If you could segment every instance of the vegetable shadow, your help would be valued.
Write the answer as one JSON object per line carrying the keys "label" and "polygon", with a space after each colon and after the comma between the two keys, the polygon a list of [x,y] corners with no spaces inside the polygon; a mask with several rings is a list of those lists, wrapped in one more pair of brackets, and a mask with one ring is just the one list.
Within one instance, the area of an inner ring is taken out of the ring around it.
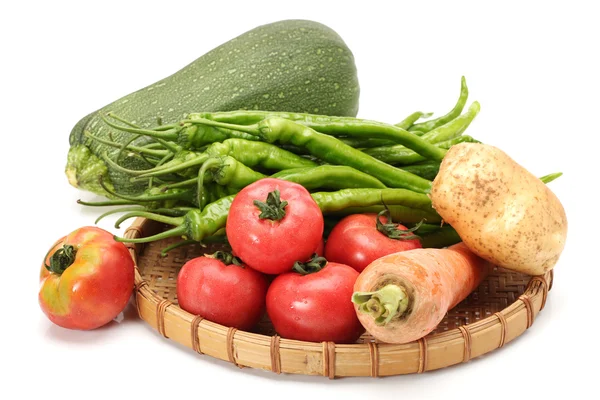
{"label": "vegetable shadow", "polygon": [[122,325],[137,324],[143,323],[138,317],[136,308],[132,298],[129,303],[121,313],[114,319],[107,324],[96,329],[85,331],[64,328],[53,323],[46,319],[49,325],[45,335],[49,340],[66,343],[70,345],[86,344],[101,342],[106,339],[112,340],[111,335],[114,339],[114,329],[122,329]]}

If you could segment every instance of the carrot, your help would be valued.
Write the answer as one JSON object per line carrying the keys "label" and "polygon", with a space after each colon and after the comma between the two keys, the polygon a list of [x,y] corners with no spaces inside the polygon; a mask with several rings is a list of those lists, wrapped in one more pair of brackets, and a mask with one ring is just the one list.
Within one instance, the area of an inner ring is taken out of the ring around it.
{"label": "carrot", "polygon": [[482,281],[491,269],[491,263],[473,254],[462,242],[444,249],[429,248],[417,249],[391,254],[375,260],[362,271],[355,283],[352,299],[360,322],[371,335],[382,342],[391,343],[408,343],[427,335],[438,325],[447,312],[468,296]]}

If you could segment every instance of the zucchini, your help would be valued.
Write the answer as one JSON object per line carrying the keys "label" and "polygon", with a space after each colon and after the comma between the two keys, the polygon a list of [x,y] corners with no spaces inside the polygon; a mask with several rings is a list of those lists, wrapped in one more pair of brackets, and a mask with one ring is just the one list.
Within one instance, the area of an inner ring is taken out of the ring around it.
{"label": "zucchini", "polygon": [[[114,156],[119,150],[90,139],[83,134],[87,131],[98,137],[124,143],[133,138],[131,134],[110,129],[101,119],[101,115],[111,112],[142,127],[148,128],[156,125],[158,119],[167,124],[177,122],[192,112],[228,111],[246,109],[315,113],[327,115],[355,117],[358,111],[359,85],[353,54],[338,34],[325,25],[307,20],[285,20],[257,27],[217,47],[170,76],[125,96],[82,118],[73,128],[70,135],[70,147],[65,171],[71,186],[105,196],[111,197],[99,184],[99,174],[107,186],[119,194],[139,194],[148,184],[131,182],[129,175],[114,169],[103,161],[102,155]],[[119,163],[130,169],[149,168],[141,158],[124,152]],[[140,138],[134,144],[142,144],[151,139]]]}

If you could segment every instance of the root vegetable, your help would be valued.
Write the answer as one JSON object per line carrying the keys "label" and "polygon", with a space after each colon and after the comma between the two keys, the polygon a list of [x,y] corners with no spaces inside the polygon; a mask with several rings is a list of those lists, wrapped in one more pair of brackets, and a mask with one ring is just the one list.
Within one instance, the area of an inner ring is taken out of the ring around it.
{"label": "root vegetable", "polygon": [[469,295],[478,286],[491,270],[491,264],[475,255],[462,242],[445,249],[415,249],[388,255],[374,261],[362,271],[355,283],[352,299],[358,318],[367,331],[378,340],[388,343],[407,343],[418,339],[430,333],[440,322],[448,311]]}
{"label": "root vegetable", "polygon": [[567,220],[564,208],[557,197],[542,181],[516,162],[501,150],[493,146],[474,143],[462,143],[454,146],[449,150],[432,185],[430,196],[433,206],[442,218],[455,229],[465,244],[477,255],[499,266],[531,275],[541,275],[554,267],[565,245],[567,230]]}

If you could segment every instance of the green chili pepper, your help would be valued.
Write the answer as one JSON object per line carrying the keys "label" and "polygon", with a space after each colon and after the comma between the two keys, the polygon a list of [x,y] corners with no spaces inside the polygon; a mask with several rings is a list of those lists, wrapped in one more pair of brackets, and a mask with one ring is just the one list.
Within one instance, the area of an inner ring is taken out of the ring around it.
{"label": "green chili pepper", "polygon": [[196,150],[208,144],[223,141],[230,138],[236,138],[254,141],[259,139],[246,133],[233,130],[223,131],[213,127],[179,123],[165,125],[161,125],[153,129],[145,129],[135,125],[111,113],[106,116],[117,120],[126,124],[128,126],[118,125],[102,115],[102,118],[106,124],[116,129],[139,135],[149,136],[160,142],[164,147],[171,148],[181,147],[190,150]]}
{"label": "green chili pepper", "polygon": [[[176,173],[181,176],[186,177],[196,176],[198,168],[194,169],[196,167],[209,157],[206,153],[199,153],[187,150],[180,150],[172,155],[172,158],[168,161],[149,169],[143,170],[135,170],[124,168],[105,154],[103,156],[104,160],[113,168],[120,171],[131,175],[135,177],[147,178],[153,176],[162,176],[173,173]],[[177,180],[177,177],[172,178]]]}
{"label": "green chili pepper", "polygon": [[[276,178],[297,183],[303,186],[308,190],[313,190],[319,188],[335,189],[354,188],[387,188],[384,184],[375,178],[351,167],[332,165],[323,165],[322,166],[286,169],[270,176]],[[240,189],[266,176],[247,167],[239,162],[234,157],[216,158],[206,161],[200,170],[198,182],[198,194],[202,193],[202,188],[206,172],[211,172],[212,181],[220,185]]]}
{"label": "green chili pepper", "polygon": [[215,187],[216,197],[217,195],[218,199],[222,198],[227,197],[230,195],[229,190],[228,192],[227,187],[220,185],[216,184],[218,185],[213,186]]}
{"label": "green chili pepper", "polygon": [[[208,172],[210,172],[210,178],[213,182],[217,183],[219,187],[227,187],[240,189],[258,180],[266,177],[266,175],[255,171],[241,163],[231,156],[213,157],[204,162],[198,173],[197,188],[198,197],[202,198],[205,179]],[[220,196],[224,197],[230,193]],[[220,195],[224,193],[217,192]]]}
{"label": "green chili pepper", "polygon": [[131,205],[143,205],[147,209],[166,209],[184,206],[202,207],[211,202],[210,192],[205,190],[199,198],[194,189],[176,187],[172,188],[167,185],[155,186],[148,189],[142,194],[135,196],[130,196],[123,194],[116,193],[108,187],[100,179],[100,185],[110,194],[117,198],[113,200],[90,202],[79,200],[77,202],[82,205],[89,206],[108,206]]}
{"label": "green chili pepper", "polygon": [[[277,117],[294,121],[310,127],[321,133],[328,133],[335,136],[346,133],[345,129],[349,126],[368,127],[377,126],[381,127],[389,125],[376,121],[362,119],[351,117],[344,117],[321,115],[305,113],[277,112],[249,110],[239,110],[226,112],[211,112],[192,113],[187,117],[192,120],[197,119],[208,119],[220,122],[243,125],[255,124],[265,119]],[[416,124],[417,120],[430,117],[432,113],[417,112],[413,113],[394,126],[403,130],[408,130],[421,135],[447,123],[460,115],[466,104],[469,92],[464,75],[461,80],[460,95],[453,109],[442,117]]]}
{"label": "green chili pepper", "polygon": [[[143,195],[135,196],[115,195],[122,199],[117,200],[98,202],[80,202],[80,204],[91,206],[137,205],[146,204],[145,210],[178,206],[192,205],[202,210],[206,205],[219,199],[236,193],[244,187],[266,176],[251,169],[240,163],[232,157],[228,157],[210,159],[205,163],[198,178],[188,180],[149,189]],[[271,177],[298,183],[310,190],[321,188],[333,189],[354,188],[385,188],[384,184],[371,176],[346,166],[323,165],[323,166],[290,169],[278,172]],[[208,172],[213,183],[207,182],[202,178]],[[128,211],[135,211],[132,209],[120,209],[113,212]],[[201,200],[198,204],[197,196],[201,196]],[[195,187],[199,188],[194,192]]]}
{"label": "green chili pepper", "polygon": [[[255,118],[250,118],[250,114],[263,115],[264,119],[279,118],[294,121],[311,128],[318,132],[335,136],[340,135],[355,137],[363,139],[381,139],[402,144],[412,149],[425,157],[441,161],[445,154],[444,150],[432,145],[418,136],[396,126],[374,121],[345,117],[327,117],[308,114],[299,114],[268,112],[244,111],[248,115],[247,119],[241,119],[242,111],[237,111],[234,118],[246,122]],[[219,126],[215,124],[197,124],[205,120],[217,121],[214,114],[202,113],[200,114],[191,114],[187,120],[182,121],[181,126],[172,132],[158,132],[154,130],[137,129],[113,124],[111,126],[131,133],[142,134],[155,138],[174,141],[188,150],[192,148],[189,143],[189,137],[193,137],[197,131],[216,130]],[[231,128],[226,132],[243,132],[247,135],[247,130]],[[242,126],[249,126],[244,124],[238,124]],[[207,118],[199,118],[203,115]],[[186,139],[181,139],[183,135]]]}
{"label": "green chili pepper", "polygon": [[253,141],[259,140],[258,138],[243,132],[219,130],[218,128],[188,124],[182,124],[176,134],[172,135],[170,140],[176,140],[176,142],[184,148],[191,149],[198,149],[208,144],[209,145],[216,142],[222,142],[228,139],[233,138],[243,139]]}
{"label": "green chili pepper", "polygon": [[421,243],[423,248],[440,248],[450,246],[457,243],[461,242],[462,240],[454,228],[448,225],[444,225],[435,230],[426,233],[422,233],[417,230],[417,232],[421,238]]}
{"label": "green chili pepper", "polygon": [[[247,111],[248,114],[262,115],[263,119],[257,122],[281,119],[295,122],[300,125],[308,127],[317,132],[334,136],[349,136],[361,139],[379,139],[402,144],[427,158],[438,160],[442,160],[446,152],[415,135],[395,126],[376,121],[346,117],[332,117],[307,114],[296,114],[288,113]],[[222,122],[218,119],[241,119],[241,111],[234,112],[235,118],[224,118],[222,112],[215,117],[215,113],[190,114],[190,119],[184,122],[189,123],[199,123],[204,125],[205,121]],[[236,125],[225,122],[221,124],[205,124],[209,126],[222,127],[253,134],[247,130],[250,125],[241,124],[236,130]],[[254,117],[243,121],[245,122],[254,120]]]}
{"label": "green chili pepper", "polygon": [[270,118],[262,121],[255,125],[245,126],[228,124],[207,120],[196,120],[197,123],[217,126],[223,128],[240,130],[260,137],[269,143],[290,144],[307,148],[311,154],[331,164],[351,166],[375,177],[389,187],[404,188],[425,194],[431,189],[431,182],[420,177],[380,161],[358,150],[346,145],[334,137],[320,133],[310,128],[282,118]]}
{"label": "green chili pepper", "polygon": [[423,162],[415,164],[405,166],[401,167],[406,171],[422,177],[429,180],[433,181],[437,175],[440,167],[440,163],[435,161],[426,161],[428,162]]}
{"label": "green chili pepper", "polygon": [[463,109],[466,104],[468,97],[468,88],[466,84],[466,80],[464,76],[461,79],[461,86],[460,95],[458,100],[453,109],[445,115],[435,119],[412,125],[409,129],[409,131],[414,132],[418,131],[426,133],[447,123],[453,120],[461,115]]}
{"label": "green chili pepper", "polygon": [[361,207],[385,204],[388,205],[401,205],[422,210],[429,212],[434,212],[432,207],[430,198],[425,194],[418,193],[404,189],[344,189],[334,192],[322,192],[312,193],[312,197],[324,213],[339,211],[351,207],[361,206]]}
{"label": "green chili pepper", "polygon": [[347,145],[356,148],[369,148],[387,146],[393,146],[397,144],[393,141],[382,139],[364,138],[338,137],[338,139]]}
{"label": "green chili pepper", "polygon": [[[229,210],[235,195],[231,195],[220,199],[208,205],[202,210],[192,208],[184,217],[171,217],[144,211],[133,211],[124,215],[116,221],[115,227],[119,228],[120,224],[127,219],[135,217],[141,217],[176,226],[171,229],[149,237],[131,239],[127,238],[115,237],[115,240],[124,242],[143,243],[182,235],[183,239],[201,242],[205,237],[214,235],[218,230],[225,227]],[[428,196],[403,189],[344,189],[336,192],[323,192],[313,193],[312,197],[324,213],[343,210],[344,208],[358,206],[362,207],[381,204],[392,205],[401,205],[429,212],[433,212],[432,206]]]}
{"label": "green chili pepper", "polygon": [[[94,141],[111,146],[117,148],[124,148],[127,150],[140,154],[144,154],[149,156],[158,157],[163,157],[167,155],[172,153],[170,150],[162,148],[158,149],[153,146],[148,145],[144,146],[137,146],[130,144],[124,145],[120,143],[103,138],[95,136],[90,131],[85,131],[84,136]],[[153,143],[153,145],[161,145],[158,143]]]}
{"label": "green chili pepper", "polygon": [[480,109],[480,104],[476,101],[471,104],[471,105],[466,112],[445,124],[438,127],[424,134],[421,138],[426,141],[433,144],[452,139],[461,135],[467,128],[479,113]]}
{"label": "green chili pepper", "polygon": [[372,176],[357,170],[351,167],[338,165],[324,165],[320,166],[284,170],[270,176],[276,178],[297,183],[303,186],[308,190],[313,190],[319,188],[333,189],[356,188],[387,188],[382,182]]}
{"label": "green chili pepper", "polygon": [[282,149],[275,145],[269,143],[248,141],[243,139],[229,139],[221,143],[213,143],[206,152],[214,156],[223,156],[230,155],[243,164],[249,167],[260,166],[269,170],[281,170],[293,168],[307,167],[316,166],[316,163],[303,157]]}
{"label": "green chili pepper", "polygon": [[[364,149],[363,152],[375,158],[390,164],[399,165],[407,165],[427,160],[426,158],[403,146],[399,145],[395,145],[391,146],[383,146]],[[464,142],[472,142],[479,143],[479,141],[467,135],[461,135],[447,140],[435,143],[436,146],[447,149],[456,144]]]}
{"label": "green chili pepper", "polygon": [[[429,113],[419,112],[414,112],[398,123],[395,124],[395,126],[410,131],[410,129],[416,121],[422,118],[428,118],[433,114]],[[425,133],[418,130],[413,133],[420,135],[421,135]]]}
{"label": "green chili pepper", "polygon": [[237,110],[235,111],[213,112],[202,112],[189,114],[187,118],[193,123],[196,120],[204,120],[206,119],[218,122],[241,125],[250,125],[255,124],[265,119],[277,117],[293,121],[318,129],[320,126],[324,126],[332,122],[344,124],[360,124],[366,121],[378,124],[386,124],[379,122],[366,120],[353,117],[333,116],[305,113],[253,110]]}
{"label": "green chili pepper", "polygon": [[222,186],[226,186],[240,189],[258,180],[267,177],[264,174],[257,172],[240,162],[235,158],[231,156],[214,157],[207,160],[202,166],[199,173],[199,184],[200,186],[206,177],[206,173],[209,173],[210,181],[214,182]]}
{"label": "green chili pepper", "polygon": [[375,177],[389,187],[404,188],[425,194],[430,190],[431,182],[382,162],[360,151],[347,146],[335,138],[317,132],[312,129],[287,120],[274,118],[260,122],[257,131],[260,136],[269,142],[291,143],[295,145],[305,147],[314,155],[329,163],[339,165],[347,165],[371,175]]}
{"label": "green chili pepper", "polygon": [[315,162],[269,143],[234,138],[214,143],[208,147],[204,153],[199,153],[187,150],[180,150],[172,160],[158,167],[145,170],[129,170],[113,164],[114,162],[107,160],[113,166],[140,178],[144,178],[169,174],[176,174],[186,177],[192,177],[197,176],[200,166],[211,157],[224,157],[229,155],[233,156],[245,165],[251,167],[260,166],[270,170],[280,170],[311,166],[316,166]]}
{"label": "green chili pepper", "polygon": [[441,222],[441,217],[436,212],[399,205],[387,205],[386,201],[386,205],[358,206],[349,207],[335,211],[330,211],[325,214],[326,216],[339,217],[354,214],[363,214],[368,213],[373,214],[377,214],[387,208],[388,209],[393,220],[400,221],[404,223],[417,223],[421,221],[425,221],[431,223],[436,223]]}
{"label": "green chili pepper", "polygon": [[[294,121],[310,127],[321,133],[329,133],[333,135],[344,133],[344,130],[338,130],[338,128],[350,125],[364,126],[373,124],[382,126],[386,124],[380,122],[350,117],[343,117],[303,113],[281,112],[249,110],[235,110],[237,111],[215,112],[206,112],[192,113],[187,117],[191,120],[198,119],[207,119],[219,122],[242,125],[250,125],[255,124],[265,119],[276,117],[282,118]],[[431,117],[431,113],[416,112],[410,115],[399,123],[395,124],[396,127],[406,130],[413,130],[422,134],[446,123],[460,115],[466,103],[468,96],[468,89],[464,75],[461,79],[461,88],[459,98],[453,109],[445,115],[436,119],[417,124],[413,124],[419,119]]]}
{"label": "green chili pepper", "polygon": [[141,217],[175,226],[175,227],[152,236],[140,238],[125,238],[115,236],[115,240],[123,242],[144,243],[167,238],[172,237],[180,236],[187,240],[191,240],[197,242],[201,242],[206,237],[215,235],[216,232],[225,227],[230,207],[235,196],[233,195],[223,197],[216,201],[207,205],[203,210],[195,209],[190,210],[184,217],[170,217],[154,213],[142,211],[134,211],[124,215],[116,221],[115,227],[119,228],[121,223],[126,220],[133,217]]}

